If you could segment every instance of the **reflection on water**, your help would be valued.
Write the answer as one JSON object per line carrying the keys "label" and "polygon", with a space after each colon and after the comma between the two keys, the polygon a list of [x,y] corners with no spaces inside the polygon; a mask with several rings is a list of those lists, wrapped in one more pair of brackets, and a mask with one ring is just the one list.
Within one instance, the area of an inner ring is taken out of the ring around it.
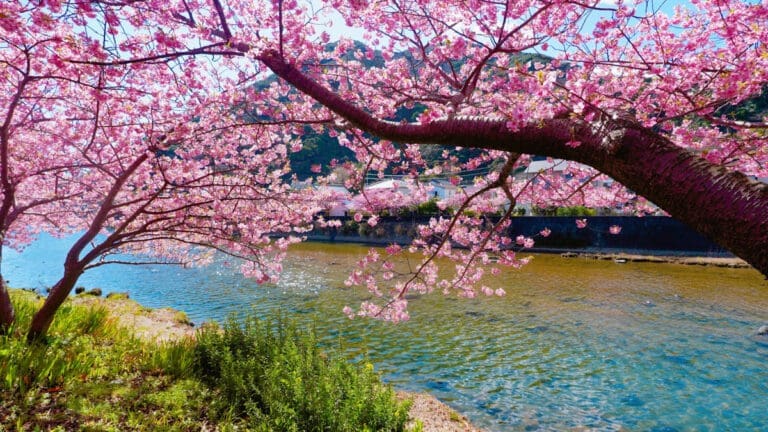
{"label": "reflection on water", "polygon": [[[340,346],[353,357],[369,356],[389,381],[402,388],[430,392],[490,430],[587,430],[672,431],[759,430],[765,425],[765,396],[768,392],[768,343],[753,336],[758,327],[768,322],[768,285],[756,271],[613,262],[539,256],[523,271],[509,271],[495,281],[509,293],[503,298],[458,299],[436,295],[411,300],[412,321],[396,325],[363,320],[348,321],[340,312],[343,305],[357,303],[367,295],[342,286],[348,270],[366,248],[348,245],[308,244],[297,247],[279,284],[259,287],[235,274],[226,266],[187,270],[171,268],[105,268],[85,275],[81,284],[110,291],[130,291],[131,297],[148,306],[171,306],[186,311],[195,322],[253,310],[262,315],[280,310],[293,313],[315,326],[328,345]],[[43,287],[54,281],[59,263],[50,256],[63,246],[47,240],[30,248],[23,256],[10,253],[3,268],[12,285]]]}

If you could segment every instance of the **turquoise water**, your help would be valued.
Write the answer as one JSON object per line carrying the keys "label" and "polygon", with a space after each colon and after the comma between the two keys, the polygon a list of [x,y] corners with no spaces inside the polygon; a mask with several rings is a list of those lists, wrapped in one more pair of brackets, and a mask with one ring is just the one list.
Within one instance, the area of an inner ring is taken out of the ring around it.
{"label": "turquoise water", "polygon": [[[412,321],[396,325],[363,320],[348,321],[340,312],[343,305],[357,305],[367,294],[342,287],[348,270],[366,248],[348,245],[307,244],[296,249],[279,284],[260,287],[240,277],[224,264],[202,269],[112,267],[99,269],[82,277],[82,285],[112,291],[128,291],[135,300],[152,307],[170,306],[186,311],[195,323],[253,309],[261,315],[280,310],[311,322],[329,345],[340,346],[352,357],[368,356],[388,381],[403,389],[429,392],[468,416],[474,423],[491,431],[543,430],[668,431],[768,431],[765,403],[768,392],[768,340],[753,335],[759,326],[768,323],[768,283],[755,271],[652,264],[616,264],[611,262],[539,256],[523,271],[509,271],[495,281],[509,292],[505,298],[458,299],[436,295],[411,300]],[[7,253],[3,269],[12,286],[43,288],[54,282],[61,266],[54,256],[63,253],[67,244],[46,239],[30,247],[24,254]]]}

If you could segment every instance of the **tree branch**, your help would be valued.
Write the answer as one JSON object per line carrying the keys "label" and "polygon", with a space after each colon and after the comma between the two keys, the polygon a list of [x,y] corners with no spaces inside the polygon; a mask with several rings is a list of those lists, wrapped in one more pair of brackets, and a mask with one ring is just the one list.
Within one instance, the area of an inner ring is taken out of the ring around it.
{"label": "tree branch", "polygon": [[768,276],[768,186],[710,162],[676,145],[661,134],[627,120],[606,120],[599,129],[578,118],[560,118],[544,119],[516,129],[508,128],[504,119],[465,118],[460,117],[423,123],[394,123],[375,118],[352,102],[330,91],[289,63],[275,51],[265,51],[257,58],[278,76],[360,129],[380,138],[407,143],[437,144],[542,155],[580,162],[599,170],[652,201],[670,214],[728,249]]}

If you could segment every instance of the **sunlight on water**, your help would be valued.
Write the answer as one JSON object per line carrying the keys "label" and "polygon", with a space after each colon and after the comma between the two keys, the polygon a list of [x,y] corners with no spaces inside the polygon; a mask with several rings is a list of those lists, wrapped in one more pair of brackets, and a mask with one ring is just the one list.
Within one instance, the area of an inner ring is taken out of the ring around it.
{"label": "sunlight on water", "polygon": [[[628,264],[540,255],[523,271],[509,271],[495,281],[509,293],[503,298],[460,299],[434,295],[411,300],[412,320],[399,326],[365,320],[350,321],[340,313],[343,305],[355,305],[368,295],[342,286],[348,271],[367,248],[349,245],[307,244],[296,247],[279,284],[259,287],[222,266],[188,270],[169,268],[102,268],[83,277],[81,285],[102,287],[106,291],[130,291],[131,297],[148,306],[171,306],[185,311],[196,322],[251,310],[264,315],[279,311],[294,314],[317,328],[326,344],[343,348],[352,357],[368,356],[389,382],[409,390],[428,391],[470,417],[474,423],[493,431],[539,430],[680,431],[761,430],[765,424],[765,396],[768,392],[768,341],[754,335],[758,326],[768,324],[768,285],[756,271],[650,264]],[[30,285],[39,289],[54,282],[58,269],[52,254],[62,248],[49,241],[31,247],[23,256],[10,253],[3,267],[13,286]]]}

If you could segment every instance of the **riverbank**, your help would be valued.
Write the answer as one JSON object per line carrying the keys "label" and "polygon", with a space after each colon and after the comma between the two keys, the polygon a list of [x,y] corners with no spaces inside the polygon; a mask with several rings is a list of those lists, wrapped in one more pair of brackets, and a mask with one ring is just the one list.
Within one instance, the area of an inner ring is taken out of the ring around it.
{"label": "riverbank", "polygon": [[[525,251],[532,253],[591,253],[602,252],[647,255],[722,257],[733,257],[730,253],[684,224],[670,217],[658,216],[635,217],[631,216],[526,216],[513,218],[506,234],[511,238],[519,236],[532,237],[536,240],[534,247]],[[429,224],[431,215],[406,217],[381,216],[374,227],[363,221],[359,222],[347,217],[331,219],[339,223],[338,228],[316,225],[314,230],[307,234],[308,240],[347,243],[358,243],[370,245],[409,244],[416,236],[419,225]],[[544,230],[550,232],[546,238],[538,234]],[[496,220],[491,218],[487,221],[492,223]]]}
{"label": "riverbank", "polygon": [[[108,311],[110,317],[118,326],[126,329],[142,340],[153,343],[160,343],[187,338],[194,338],[197,330],[182,312],[169,308],[149,309],[126,297],[118,295],[111,298],[105,298],[89,295],[78,295],[71,299],[73,305],[80,305],[102,307]],[[467,418],[446,405],[433,396],[425,393],[413,393],[402,391],[397,391],[398,398],[402,400],[411,399],[413,403],[409,413],[410,417],[408,427],[412,428],[416,425],[417,421],[421,423],[423,432],[482,432],[482,430],[472,425]]]}
{"label": "riverbank", "polygon": [[671,255],[666,255],[661,251],[659,255],[619,252],[559,252],[560,256],[566,258],[577,258],[599,260],[609,260],[618,263],[634,262],[641,263],[675,264],[693,266],[707,266],[729,268],[751,268],[749,264],[740,258],[732,257],[689,256]]}

